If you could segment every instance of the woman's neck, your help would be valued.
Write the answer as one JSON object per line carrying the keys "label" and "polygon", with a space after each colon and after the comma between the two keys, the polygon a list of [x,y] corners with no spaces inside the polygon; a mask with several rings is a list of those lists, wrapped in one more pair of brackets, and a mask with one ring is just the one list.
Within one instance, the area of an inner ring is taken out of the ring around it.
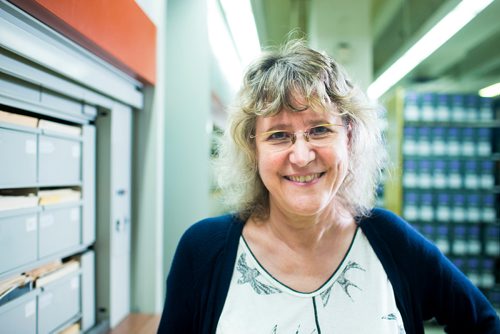
{"label": "woman's neck", "polygon": [[346,233],[352,232],[355,228],[355,223],[353,217],[345,210],[339,207],[332,207],[319,214],[311,216],[300,216],[287,214],[279,210],[271,208],[269,217],[263,221],[256,221],[261,227],[266,229],[275,239],[285,243],[287,247],[293,250],[309,251],[313,252],[322,246],[326,242],[331,242],[332,240],[342,236]]}

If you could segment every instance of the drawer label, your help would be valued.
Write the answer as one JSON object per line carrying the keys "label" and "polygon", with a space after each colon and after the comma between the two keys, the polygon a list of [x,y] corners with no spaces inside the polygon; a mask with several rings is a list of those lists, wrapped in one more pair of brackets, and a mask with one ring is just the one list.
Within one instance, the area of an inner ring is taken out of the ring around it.
{"label": "drawer label", "polygon": [[72,148],[72,157],[75,158],[79,158],[81,154],[80,145],[73,145]]}
{"label": "drawer label", "polygon": [[80,217],[80,209],[78,208],[72,208],[70,212],[70,220],[73,221],[78,221]]}
{"label": "drawer label", "polygon": [[71,290],[75,290],[79,288],[79,278],[80,277],[76,276],[72,278],[70,284]]}
{"label": "drawer label", "polygon": [[31,139],[27,139],[25,142],[25,153],[31,155],[37,154],[36,153],[36,141]]}
{"label": "drawer label", "polygon": [[25,304],[25,318],[31,317],[31,316],[35,315],[36,309],[36,304],[34,300],[32,300]]}
{"label": "drawer label", "polygon": [[37,230],[36,220],[36,216],[31,216],[26,219],[26,232],[32,232]]}

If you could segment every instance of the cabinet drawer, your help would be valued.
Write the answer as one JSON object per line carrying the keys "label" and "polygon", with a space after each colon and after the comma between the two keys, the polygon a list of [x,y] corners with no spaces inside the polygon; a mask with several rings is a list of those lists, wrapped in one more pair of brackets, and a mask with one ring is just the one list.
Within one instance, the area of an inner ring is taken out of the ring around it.
{"label": "cabinet drawer", "polygon": [[53,209],[49,209],[39,213],[39,254],[40,258],[53,254],[71,247],[78,246],[81,242],[81,206],[69,207]]}
{"label": "cabinet drawer", "polygon": [[8,303],[0,307],[0,329],[2,333],[19,334],[36,333],[36,296],[35,292],[32,292]]}
{"label": "cabinet drawer", "polygon": [[13,216],[0,217],[0,254],[4,254],[0,258],[0,274],[33,261],[37,260],[38,239],[37,236],[37,212]]}
{"label": "cabinet drawer", "polygon": [[41,185],[52,184],[58,185],[61,184],[75,184],[81,182],[81,141],[43,135],[39,135],[39,160],[38,165],[39,181]]}
{"label": "cabinet drawer", "polygon": [[38,297],[38,333],[43,334],[50,333],[73,318],[79,315],[80,311],[80,278],[79,274],[73,275],[62,278],[55,282],[43,287]]}
{"label": "cabinet drawer", "polygon": [[5,187],[37,183],[36,182],[37,171],[36,169],[37,147],[37,141],[36,134],[32,133],[3,128],[0,128],[0,155],[2,162],[0,165],[0,186]]}

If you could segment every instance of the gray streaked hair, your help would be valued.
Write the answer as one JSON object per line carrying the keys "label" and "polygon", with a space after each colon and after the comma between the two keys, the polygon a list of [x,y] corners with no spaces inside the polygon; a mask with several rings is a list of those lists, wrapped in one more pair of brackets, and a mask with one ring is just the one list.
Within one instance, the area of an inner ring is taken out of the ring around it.
{"label": "gray streaked hair", "polygon": [[[304,40],[292,40],[279,49],[265,52],[249,66],[244,76],[243,82],[235,101],[229,112],[227,127],[219,144],[217,157],[214,162],[218,185],[222,193],[223,205],[239,214],[242,219],[246,220],[252,215],[259,218],[265,218],[269,213],[269,194],[260,178],[257,167],[255,143],[251,136],[255,134],[256,119],[259,115],[265,117],[276,115],[283,109],[299,112],[306,109],[330,111],[332,103],[344,122],[352,130],[349,149],[349,171],[337,194],[338,202],[354,216],[368,215],[373,206],[385,156],[385,148],[382,137],[379,109],[370,103],[363,92],[353,84],[339,64],[329,56],[307,47]],[[299,105],[293,97],[298,95],[304,98],[306,105]]]}

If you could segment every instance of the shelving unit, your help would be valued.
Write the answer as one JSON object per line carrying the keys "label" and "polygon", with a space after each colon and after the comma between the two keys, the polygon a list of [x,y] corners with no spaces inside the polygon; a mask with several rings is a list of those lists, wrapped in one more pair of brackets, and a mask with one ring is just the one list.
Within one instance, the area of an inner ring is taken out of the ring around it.
{"label": "shelving unit", "polygon": [[[0,155],[2,159],[0,172],[0,281],[25,275],[25,284],[12,286],[12,291],[0,300],[0,327],[10,333],[51,333],[76,323],[85,331],[95,324],[94,278],[95,274],[94,251],[90,248],[95,241],[95,171],[95,128],[91,123],[98,112],[91,113],[77,122],[72,123],[37,112],[16,108],[4,102],[0,106]],[[30,273],[56,261],[64,263],[71,259],[78,259],[78,268],[69,272],[53,271],[50,282],[42,285],[35,275]],[[72,134],[38,127],[46,119],[58,126],[75,130],[81,134]],[[5,82],[9,80],[9,76],[1,76],[0,95],[5,94]],[[34,127],[16,124],[15,118],[32,121]],[[70,198],[54,191],[69,190]]]}
{"label": "shelving unit", "polygon": [[453,94],[419,93],[398,90],[387,101],[388,120],[387,137],[390,145],[389,152],[393,165],[384,189],[384,203],[390,209],[398,213],[429,239],[468,276],[471,281],[482,290],[496,308],[500,308],[500,209],[499,204],[500,166],[500,143],[497,135],[500,130],[500,120],[495,101],[470,94]]}
{"label": "shelving unit", "polygon": [[[20,277],[22,281],[8,293],[0,294],[0,331],[8,333],[52,333],[71,327],[74,332],[88,333],[105,332],[107,328],[114,326],[130,311],[130,282],[122,277],[130,277],[131,189],[132,111],[143,109],[142,84],[98,58],[8,2],[0,1],[0,110],[9,113],[0,115],[0,162],[0,241],[0,286],[8,280]],[[41,269],[55,267],[60,271],[42,274]]]}

